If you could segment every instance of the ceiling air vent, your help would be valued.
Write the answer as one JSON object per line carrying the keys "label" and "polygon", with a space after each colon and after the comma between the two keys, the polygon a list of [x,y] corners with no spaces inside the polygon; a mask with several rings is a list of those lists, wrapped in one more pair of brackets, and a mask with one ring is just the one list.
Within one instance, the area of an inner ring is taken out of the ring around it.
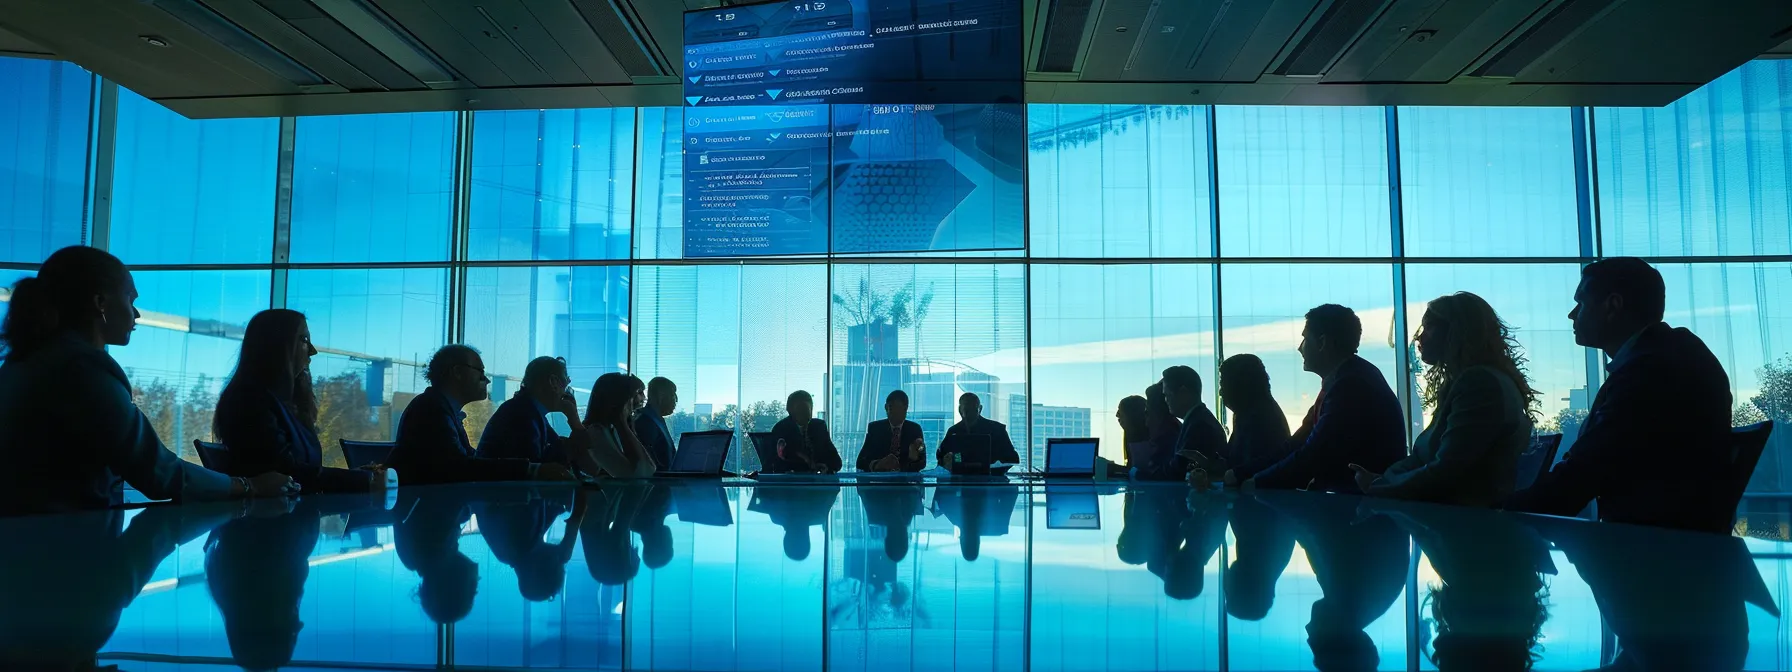
{"label": "ceiling air vent", "polygon": [[648,40],[641,39],[645,33],[632,17],[624,13],[620,3],[615,0],[579,0],[574,5],[629,77],[645,77],[668,76],[673,72],[662,66],[661,59],[650,49]]}
{"label": "ceiling air vent", "polygon": [[331,84],[328,80],[208,8],[193,0],[140,0],[155,7],[212,39],[222,46],[252,62],[271,73],[297,86],[314,86]]}
{"label": "ceiling air vent", "polygon": [[1473,72],[1473,76],[1514,78],[1533,63],[1570,38],[1576,32],[1616,4],[1616,0],[1565,0],[1550,11],[1515,40]]}
{"label": "ceiling air vent", "polygon": [[1345,51],[1382,11],[1388,0],[1336,0],[1325,11],[1313,27],[1307,32],[1274,73],[1278,75],[1293,77],[1320,77],[1342,56]]}
{"label": "ceiling air vent", "polygon": [[1092,13],[1095,0],[1055,0],[1051,5],[1039,51],[1036,71],[1067,73],[1076,71],[1078,58]]}

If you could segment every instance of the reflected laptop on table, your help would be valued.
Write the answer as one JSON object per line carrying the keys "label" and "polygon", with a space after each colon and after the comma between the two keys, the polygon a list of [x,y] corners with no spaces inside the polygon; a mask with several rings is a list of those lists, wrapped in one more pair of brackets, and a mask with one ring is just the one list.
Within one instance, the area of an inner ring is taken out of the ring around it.
{"label": "reflected laptop on table", "polygon": [[1096,458],[1099,452],[1099,438],[1048,438],[1046,448],[1046,461],[1044,478],[1094,478],[1095,472]]}
{"label": "reflected laptop on table", "polygon": [[733,430],[714,430],[701,432],[687,432],[681,435],[678,447],[667,470],[657,472],[656,476],[709,478],[722,476],[722,469],[734,437]]}
{"label": "reflected laptop on table", "polygon": [[688,486],[673,486],[672,491],[674,506],[680,521],[709,526],[727,527],[733,523],[731,509],[729,505],[726,492],[719,484],[714,486],[693,484]]}
{"label": "reflected laptop on table", "polygon": [[1047,529],[1068,529],[1097,530],[1101,529],[1098,495],[1093,487],[1046,487]]}

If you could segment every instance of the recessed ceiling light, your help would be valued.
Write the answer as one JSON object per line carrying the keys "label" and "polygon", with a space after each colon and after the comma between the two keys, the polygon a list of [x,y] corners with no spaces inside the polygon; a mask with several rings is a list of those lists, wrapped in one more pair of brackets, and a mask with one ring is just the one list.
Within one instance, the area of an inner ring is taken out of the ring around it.
{"label": "recessed ceiling light", "polygon": [[162,48],[170,47],[171,45],[166,39],[155,35],[140,35],[140,39],[151,46]]}

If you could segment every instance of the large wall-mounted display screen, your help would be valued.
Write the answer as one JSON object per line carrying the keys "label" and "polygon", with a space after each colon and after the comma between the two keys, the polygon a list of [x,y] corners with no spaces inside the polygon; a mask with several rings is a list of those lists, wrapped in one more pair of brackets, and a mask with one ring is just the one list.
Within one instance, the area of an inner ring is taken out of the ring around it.
{"label": "large wall-mounted display screen", "polygon": [[781,104],[860,103],[1020,103],[1023,85],[1020,0],[784,0],[777,2],[687,12],[684,17],[685,93],[689,106],[757,106]]}
{"label": "large wall-mounted display screen", "polygon": [[685,130],[685,257],[710,257],[1015,249],[1023,244],[1021,177],[1025,151],[1021,105],[868,105],[727,107],[687,109]]}

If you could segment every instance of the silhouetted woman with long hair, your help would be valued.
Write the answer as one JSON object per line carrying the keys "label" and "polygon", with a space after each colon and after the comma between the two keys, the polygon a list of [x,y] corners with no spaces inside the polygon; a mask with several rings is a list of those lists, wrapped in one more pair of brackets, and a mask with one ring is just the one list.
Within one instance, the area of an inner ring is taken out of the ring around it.
{"label": "silhouetted woman with long hair", "polygon": [[630,416],[637,407],[635,403],[639,380],[629,375],[618,373],[606,373],[599,377],[593,387],[584,423],[591,438],[590,453],[606,475],[618,478],[644,478],[655,474],[655,465],[644,447],[633,432]]}
{"label": "silhouetted woman with long hair", "polygon": [[318,402],[313,388],[310,363],[316,353],[305,316],[293,310],[275,309],[259,312],[245,328],[237,368],[220,396],[214,423],[215,433],[229,450],[231,475],[275,471],[289,475],[308,492],[364,492],[385,488],[385,474],[366,469],[347,469],[324,467],[323,449],[317,432]]}
{"label": "silhouetted woman with long hair", "polygon": [[1222,403],[1231,413],[1229,420],[1231,432],[1224,451],[1224,458],[1229,469],[1243,468],[1253,473],[1271,466],[1287,454],[1290,431],[1285,414],[1272,395],[1269,376],[1260,358],[1251,354],[1239,354],[1228,358],[1220,365],[1219,388]]}
{"label": "silhouetted woman with long hair", "polygon": [[1466,291],[1433,300],[1427,308],[1415,340],[1425,368],[1423,400],[1432,413],[1429,425],[1415,440],[1411,454],[1378,475],[1356,467],[1358,486],[1370,495],[1483,507],[1493,506],[1511,493],[1515,485],[1518,456],[1526,449],[1533,429],[1531,411],[1539,394],[1530,385],[1524,370],[1525,359],[1509,327],[1482,298]]}
{"label": "silhouetted woman with long hair", "polygon": [[60,249],[44,262],[35,277],[18,280],[8,295],[8,308],[0,335],[0,455],[0,513],[38,513],[109,507],[122,502],[122,489],[113,486],[121,478],[149,498],[193,501],[290,494],[297,488],[289,477],[274,472],[250,478],[234,478],[183,461],[163,446],[150,423],[134,403],[126,374],[104,348],[129,344],[139,315],[133,304],[138,296],[132,276],[118,259],[99,249],[79,246]]}

